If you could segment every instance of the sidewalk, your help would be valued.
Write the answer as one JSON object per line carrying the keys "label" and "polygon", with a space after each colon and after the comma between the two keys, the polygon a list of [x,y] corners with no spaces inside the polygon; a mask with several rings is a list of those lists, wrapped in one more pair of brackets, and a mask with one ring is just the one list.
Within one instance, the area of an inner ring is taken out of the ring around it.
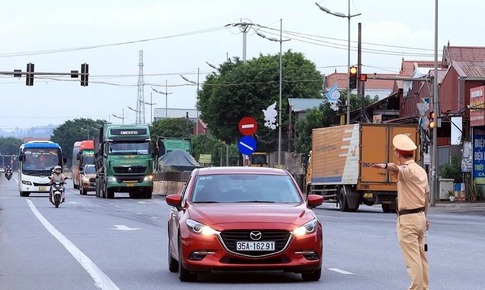
{"label": "sidewalk", "polygon": [[481,215],[485,216],[485,201],[482,200],[478,201],[452,201],[454,202],[447,201],[437,201],[434,206],[429,206],[430,212],[446,212],[463,213],[467,213]]}

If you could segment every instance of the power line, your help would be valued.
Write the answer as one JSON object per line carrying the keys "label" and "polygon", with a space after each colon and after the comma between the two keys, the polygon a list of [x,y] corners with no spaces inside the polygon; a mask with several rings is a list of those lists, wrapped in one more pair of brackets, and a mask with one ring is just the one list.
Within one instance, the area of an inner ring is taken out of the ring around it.
{"label": "power line", "polygon": [[72,48],[65,48],[45,50],[32,51],[7,53],[0,53],[0,58],[9,57],[13,57],[26,56],[47,54],[60,53],[75,51],[95,49],[109,47],[125,45],[137,43],[147,42],[168,39],[187,36],[213,32],[225,29],[223,26],[217,26],[215,27],[184,33],[145,39],[114,43],[89,46],[78,47]]}

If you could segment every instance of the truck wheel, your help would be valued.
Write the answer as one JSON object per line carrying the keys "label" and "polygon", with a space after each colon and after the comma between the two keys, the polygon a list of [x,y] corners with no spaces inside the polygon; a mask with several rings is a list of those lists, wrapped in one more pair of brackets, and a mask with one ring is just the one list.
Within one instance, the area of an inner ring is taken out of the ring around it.
{"label": "truck wheel", "polygon": [[340,211],[341,211],[345,212],[349,210],[346,196],[345,192],[344,187],[341,187],[339,191],[338,198],[339,207]]}
{"label": "truck wheel", "polygon": [[98,197],[99,199],[100,195],[100,189],[99,182],[99,178],[96,178],[95,193],[97,198]]}
{"label": "truck wheel", "polygon": [[391,212],[390,208],[390,204],[382,204],[382,209],[384,213],[389,213]]}
{"label": "truck wheel", "polygon": [[152,190],[151,188],[147,188],[145,191],[144,196],[145,199],[151,199],[152,197]]}
{"label": "truck wheel", "polygon": [[114,190],[112,189],[106,189],[105,192],[106,198],[111,199],[115,198],[114,197]]}

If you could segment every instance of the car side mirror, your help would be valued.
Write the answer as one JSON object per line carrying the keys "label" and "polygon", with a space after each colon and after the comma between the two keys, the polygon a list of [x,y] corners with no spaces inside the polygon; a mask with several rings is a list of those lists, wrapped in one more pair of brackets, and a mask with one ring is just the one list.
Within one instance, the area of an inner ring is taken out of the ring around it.
{"label": "car side mirror", "polygon": [[307,206],[310,208],[314,208],[322,204],[323,202],[323,196],[314,194],[309,194],[307,197]]}

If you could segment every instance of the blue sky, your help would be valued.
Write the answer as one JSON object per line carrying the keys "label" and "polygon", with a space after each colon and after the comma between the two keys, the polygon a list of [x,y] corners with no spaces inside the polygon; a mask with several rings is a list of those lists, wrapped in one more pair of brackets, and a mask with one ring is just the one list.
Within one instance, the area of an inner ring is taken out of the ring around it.
{"label": "blue sky", "polygon": [[[25,78],[0,75],[0,129],[9,130],[52,124],[57,125],[74,118],[105,119],[117,123],[122,121],[112,115],[125,116],[125,123],[135,123],[137,114],[129,108],[137,108],[140,51],[143,51],[144,95],[146,103],[156,103],[152,108],[165,108],[166,100],[169,108],[195,108],[196,86],[184,80],[180,75],[194,82],[201,81],[213,70],[207,63],[217,66],[229,57],[242,57],[243,39],[239,28],[225,25],[242,21],[264,26],[259,31],[271,37],[279,37],[279,20],[283,19],[283,38],[292,40],[283,42],[283,50],[301,51],[322,73],[347,72],[347,19],[330,15],[320,10],[313,1],[303,0],[244,0],[157,0],[95,0],[73,1],[49,0],[43,1],[25,0],[4,2],[0,12],[0,71],[5,72],[21,69],[25,71],[27,62],[34,63],[37,72],[68,72],[81,69],[81,63],[88,63],[90,67],[89,87],[81,87],[78,80],[60,76],[39,76],[32,87],[25,86]],[[356,63],[357,22],[362,23],[363,59],[363,73],[398,73],[402,58],[409,60],[433,60],[435,1],[353,0],[349,2],[351,14],[362,14],[351,19],[351,63]],[[481,21],[485,7],[485,2],[478,0],[439,0],[438,51],[449,42],[457,46],[485,46]],[[253,29],[248,32],[246,47],[247,58],[279,53],[279,44],[259,37]],[[332,11],[347,14],[348,2],[343,0],[316,1]],[[150,105],[145,107],[145,121],[150,121]],[[160,92],[168,92],[168,96],[154,92],[152,88]]]}

